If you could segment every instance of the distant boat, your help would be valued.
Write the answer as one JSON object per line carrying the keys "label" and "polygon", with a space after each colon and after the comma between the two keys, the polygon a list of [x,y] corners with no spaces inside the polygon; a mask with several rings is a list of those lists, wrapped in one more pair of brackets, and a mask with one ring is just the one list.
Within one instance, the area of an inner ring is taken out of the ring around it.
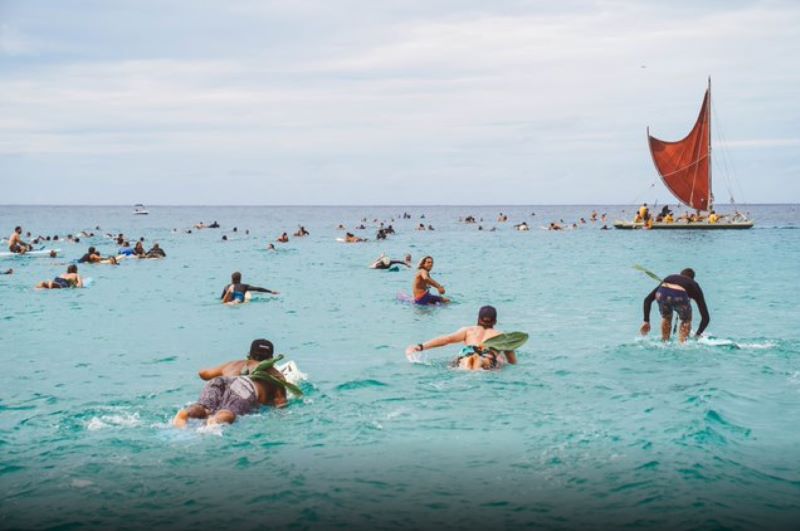
{"label": "distant boat", "polygon": [[148,215],[149,211],[147,210],[143,204],[137,204],[135,205],[134,206],[134,210],[133,214],[136,215]]}
{"label": "distant boat", "polygon": [[623,229],[650,228],[655,229],[750,229],[754,223],[738,213],[732,218],[725,216],[710,220],[708,215],[702,216],[702,212],[710,213],[713,209],[713,195],[711,185],[711,139],[710,135],[711,119],[711,82],[709,77],[708,86],[697,120],[691,132],[682,140],[671,142],[660,140],[650,135],[649,126],[647,130],[649,147],[654,164],[666,187],[680,202],[690,208],[695,209],[701,221],[688,221],[677,218],[673,222],[636,220],[632,222],[617,221],[614,228]]}

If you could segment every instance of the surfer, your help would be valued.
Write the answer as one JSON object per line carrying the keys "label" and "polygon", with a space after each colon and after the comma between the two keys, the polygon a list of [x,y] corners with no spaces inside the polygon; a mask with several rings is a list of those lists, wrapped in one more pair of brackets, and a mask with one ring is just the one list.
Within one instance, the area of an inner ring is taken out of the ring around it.
{"label": "surfer", "polygon": [[411,268],[411,255],[407,254],[404,260],[393,260],[383,254],[374,262],[369,267],[373,269],[388,269],[395,265],[402,265]]}
{"label": "surfer", "polygon": [[285,231],[276,241],[280,243],[287,243],[289,240],[288,235]]}
{"label": "surfer", "polygon": [[92,246],[87,249],[89,250],[78,260],[78,263],[91,263],[110,264],[117,265],[118,263],[116,257],[111,256],[107,258],[103,258],[97,250]]}
{"label": "surfer", "polygon": [[465,345],[460,356],[453,361],[451,366],[471,370],[486,370],[498,368],[505,364],[516,364],[516,355],[514,351],[499,352],[480,348],[485,341],[502,333],[494,328],[497,320],[497,312],[495,308],[487,305],[480,308],[478,316],[477,325],[464,327],[449,335],[438,337],[416,345],[409,346],[406,350],[406,355],[409,359],[413,359],[416,352],[462,342]]}
{"label": "surfer", "polygon": [[75,287],[80,288],[84,287],[83,281],[81,277],[78,273],[77,265],[72,264],[67,267],[67,272],[54,278],[52,281],[43,281],[36,285],[36,288],[41,289],[61,289]]}
{"label": "surfer", "polygon": [[283,376],[272,364],[283,357],[279,355],[276,359],[260,362],[253,371],[248,371],[247,375],[218,376],[211,379],[205,386],[197,403],[179,411],[173,419],[173,425],[179,428],[184,428],[190,418],[207,419],[207,425],[222,424],[232,424],[238,416],[255,411],[262,405],[271,405],[282,408],[286,403],[286,389],[289,385]]}
{"label": "surfer", "polygon": [[641,335],[647,335],[651,329],[649,320],[651,307],[654,300],[658,302],[659,310],[662,317],[661,328],[662,341],[669,341],[671,332],[673,312],[677,312],[680,320],[679,331],[679,340],[682,344],[689,336],[691,329],[692,310],[690,300],[694,300],[701,314],[701,321],[694,337],[700,337],[708,325],[710,318],[702,290],[699,285],[694,279],[695,273],[693,269],[686,267],[680,274],[667,276],[644,300],[644,321],[640,329]]}
{"label": "surfer", "polygon": [[412,285],[414,300],[415,303],[421,305],[428,305],[442,303],[448,303],[451,301],[445,297],[430,294],[429,289],[431,286],[437,289],[440,295],[445,295],[445,288],[430,277],[430,271],[432,270],[434,262],[432,256],[426,256],[419,262],[417,271]]}
{"label": "surfer", "polygon": [[165,258],[166,254],[162,248],[161,249],[159,243],[154,243],[151,249],[146,252],[145,258]]}
{"label": "surfer", "polygon": [[344,238],[345,243],[358,243],[367,241],[366,239],[356,236],[350,232],[346,233],[345,240]]}
{"label": "surfer", "polygon": [[31,250],[31,245],[25,242],[21,238],[22,230],[21,226],[16,226],[9,238],[8,244],[8,248],[11,253],[19,254],[23,254]]}
{"label": "surfer", "polygon": [[221,297],[222,303],[241,303],[245,302],[245,297],[247,292],[256,292],[269,293],[273,295],[278,295],[279,292],[259,287],[241,283],[241,272],[234,272],[231,277],[231,283],[224,288]]}
{"label": "surfer", "polygon": [[[228,377],[232,376],[247,375],[253,370],[262,362],[273,358],[274,354],[274,344],[265,338],[252,340],[249,353],[246,359],[233,360],[213,368],[201,369],[198,374],[200,378],[207,381],[217,377],[223,376]],[[285,404],[285,392],[282,399]]]}

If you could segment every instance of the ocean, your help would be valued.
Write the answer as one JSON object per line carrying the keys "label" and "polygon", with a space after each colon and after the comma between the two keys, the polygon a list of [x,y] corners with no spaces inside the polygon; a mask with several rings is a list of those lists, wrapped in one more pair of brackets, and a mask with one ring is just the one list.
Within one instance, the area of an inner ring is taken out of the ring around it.
{"label": "ocean", "polygon": [[[613,220],[632,217],[633,206],[151,207],[149,216],[133,216],[132,207],[0,206],[0,228],[6,238],[18,224],[35,236],[94,231],[97,236],[59,245],[58,258],[0,258],[0,270],[15,269],[0,278],[0,510],[4,528],[68,529],[229,527],[244,528],[505,528],[600,529],[610,525],[639,529],[719,529],[796,528],[800,518],[800,312],[792,297],[800,283],[800,205],[746,205],[757,226],[746,231],[606,231],[588,220],[593,209]],[[246,356],[251,339],[266,337],[309,377],[302,384],[305,395],[279,410],[265,408],[221,429],[174,429],[169,422],[179,409],[197,399],[203,386],[196,371]],[[655,283],[632,265],[638,263],[663,276],[692,266],[704,291],[712,319],[705,338],[682,345],[659,341],[657,306],[652,311],[653,333],[641,338],[642,301]],[[528,331],[531,340],[518,352],[519,364],[491,372],[471,373],[450,369],[458,346],[425,351],[424,363],[412,364],[403,356],[406,347],[475,323],[479,307],[496,305],[500,331]],[[118,246],[103,234],[120,232],[166,250],[166,260],[125,260],[119,265],[79,265],[79,273],[93,280],[87,289],[38,291],[32,287],[61,273],[91,245],[110,255]],[[414,270],[376,271],[367,266],[384,252],[392,258],[434,256],[432,273],[455,302],[444,307],[417,307],[398,301],[397,292],[410,292]],[[233,308],[219,303],[219,295],[235,270],[246,282],[281,292]],[[376,220],[393,224],[397,234],[376,242]],[[369,242],[341,244],[339,223]],[[286,230],[291,240],[271,253],[265,246]],[[578,229],[554,232],[540,229],[561,219]],[[199,222],[218,221],[222,228],[185,232]],[[473,214],[485,230],[457,220]],[[531,231],[518,233],[512,225],[526,220]],[[311,235],[293,238],[299,224]],[[420,222],[436,230],[415,231]],[[364,217],[367,230],[354,230]]]}

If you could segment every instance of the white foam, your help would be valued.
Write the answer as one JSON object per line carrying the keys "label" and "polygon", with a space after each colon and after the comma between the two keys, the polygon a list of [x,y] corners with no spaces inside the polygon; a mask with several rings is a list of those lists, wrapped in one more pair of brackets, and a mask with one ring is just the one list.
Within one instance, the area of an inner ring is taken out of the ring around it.
{"label": "white foam", "polygon": [[133,427],[141,425],[141,421],[138,413],[126,413],[122,414],[118,414],[102,415],[97,417],[93,417],[87,424],[87,429],[90,431],[95,431],[111,427]]}
{"label": "white foam", "polygon": [[91,480],[79,479],[73,479],[71,483],[71,486],[77,488],[85,488],[94,485],[94,482],[90,481]]}

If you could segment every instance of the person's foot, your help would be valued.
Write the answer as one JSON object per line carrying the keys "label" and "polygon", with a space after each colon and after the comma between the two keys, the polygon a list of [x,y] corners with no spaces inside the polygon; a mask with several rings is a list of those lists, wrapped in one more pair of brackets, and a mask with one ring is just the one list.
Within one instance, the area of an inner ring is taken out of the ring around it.
{"label": "person's foot", "polygon": [[183,428],[186,426],[188,419],[188,412],[184,410],[178,412],[174,418],[172,422],[173,425],[178,428]]}

